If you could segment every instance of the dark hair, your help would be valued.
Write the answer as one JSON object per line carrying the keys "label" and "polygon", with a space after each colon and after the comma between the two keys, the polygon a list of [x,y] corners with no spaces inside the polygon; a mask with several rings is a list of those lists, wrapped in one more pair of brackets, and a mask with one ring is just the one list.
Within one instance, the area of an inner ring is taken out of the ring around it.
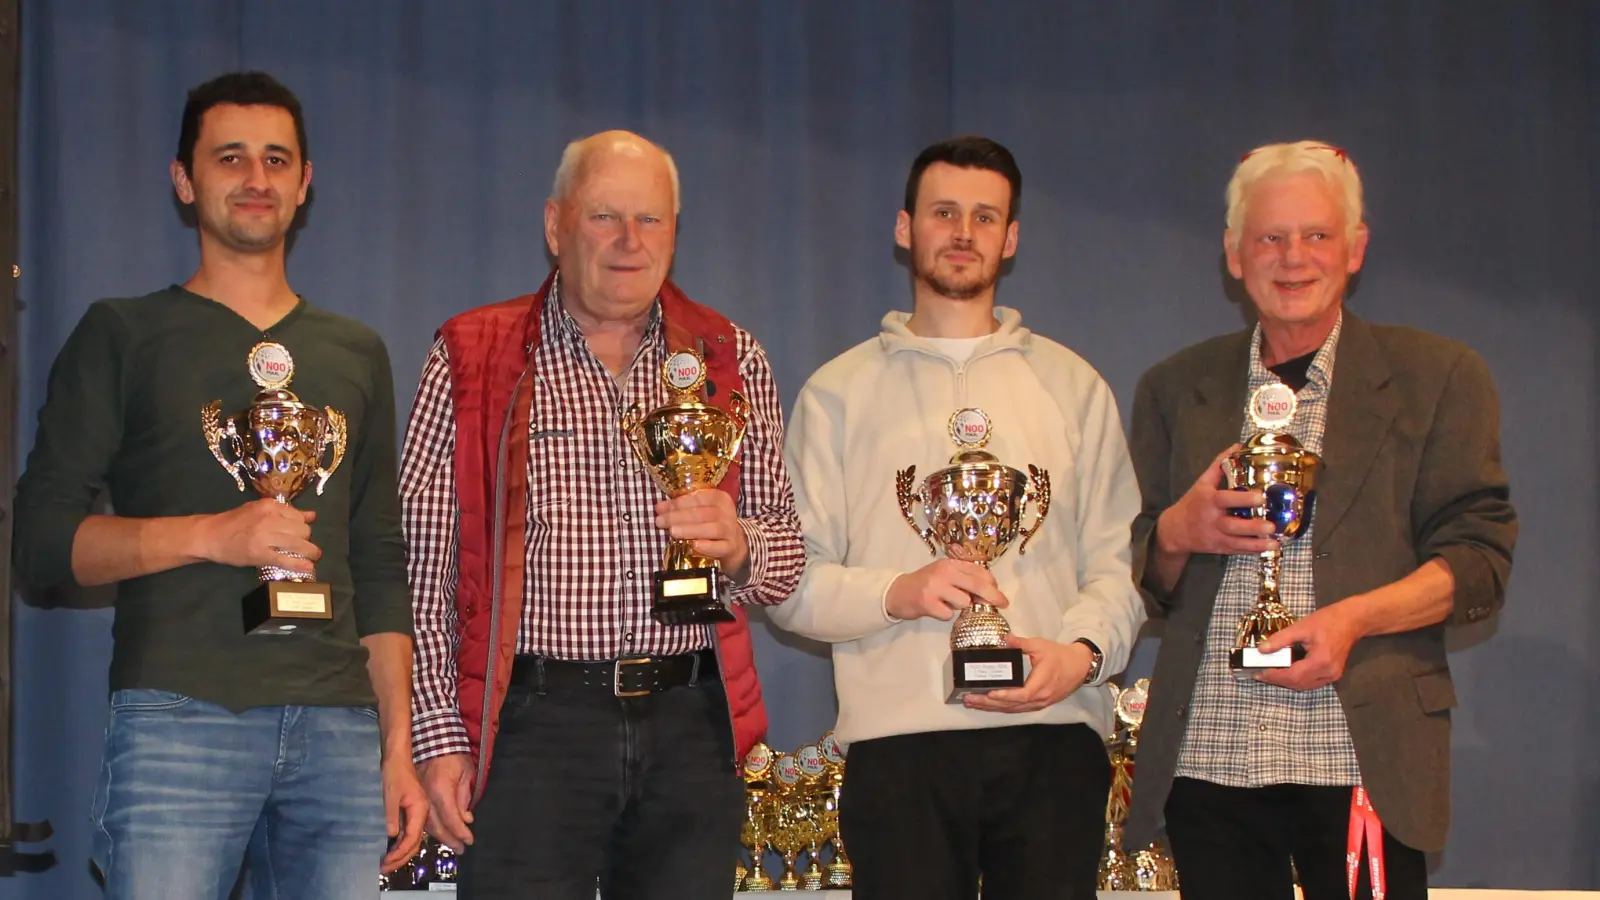
{"label": "dark hair", "polygon": [[1018,218],[1022,185],[1022,175],[1010,151],[992,139],[975,135],[967,135],[953,138],[931,145],[919,154],[912,166],[905,190],[904,211],[914,214],[916,198],[924,172],[932,164],[941,162],[962,168],[981,169],[995,172],[1005,177],[1011,186],[1008,222]]}
{"label": "dark hair", "polygon": [[279,107],[289,112],[293,121],[302,164],[309,156],[305,127],[301,106],[295,94],[271,76],[259,71],[226,73],[192,89],[188,94],[182,118],[176,158],[187,173],[191,171],[202,118],[207,111],[216,106],[226,104],[246,106],[261,105]]}

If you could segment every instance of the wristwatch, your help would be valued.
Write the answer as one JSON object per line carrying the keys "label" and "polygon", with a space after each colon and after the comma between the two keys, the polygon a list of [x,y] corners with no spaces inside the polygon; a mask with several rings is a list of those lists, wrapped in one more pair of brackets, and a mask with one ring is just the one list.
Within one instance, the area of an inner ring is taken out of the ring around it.
{"label": "wristwatch", "polygon": [[1079,638],[1074,642],[1085,645],[1090,651],[1092,658],[1091,665],[1082,683],[1086,685],[1092,684],[1100,677],[1104,660],[1103,652],[1091,641],[1085,638]]}

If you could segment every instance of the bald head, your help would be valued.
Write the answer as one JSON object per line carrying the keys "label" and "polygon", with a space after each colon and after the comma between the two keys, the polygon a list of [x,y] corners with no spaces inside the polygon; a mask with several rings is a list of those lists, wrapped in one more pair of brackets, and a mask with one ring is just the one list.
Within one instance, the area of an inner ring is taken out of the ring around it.
{"label": "bald head", "polygon": [[609,130],[569,143],[563,152],[555,177],[550,199],[559,202],[569,198],[578,182],[597,164],[620,158],[659,163],[664,166],[671,185],[673,212],[676,216],[681,210],[678,173],[672,157],[661,147],[636,134],[623,130]]}
{"label": "bald head", "polygon": [[670,270],[675,247],[677,212],[677,178],[670,156],[653,144],[629,132],[608,131],[571,144],[563,154],[551,197],[545,205],[545,236],[561,273],[561,301],[585,329],[608,322],[638,323],[647,314]]}

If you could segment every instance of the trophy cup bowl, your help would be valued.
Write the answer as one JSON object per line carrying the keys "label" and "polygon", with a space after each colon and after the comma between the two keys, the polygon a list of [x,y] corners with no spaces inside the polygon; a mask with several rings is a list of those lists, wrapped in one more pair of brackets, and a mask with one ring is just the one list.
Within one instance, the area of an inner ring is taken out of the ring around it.
{"label": "trophy cup bowl", "polygon": [[1260,554],[1260,584],[1256,606],[1245,616],[1238,627],[1236,645],[1230,655],[1230,667],[1243,678],[1256,670],[1288,667],[1305,656],[1305,649],[1298,644],[1265,654],[1256,649],[1261,642],[1296,621],[1279,598],[1278,582],[1283,546],[1303,534],[1312,516],[1320,457],[1302,447],[1298,440],[1288,433],[1268,430],[1253,434],[1240,449],[1225,459],[1223,469],[1227,487],[1232,490],[1263,492],[1263,505],[1233,509],[1231,513],[1237,517],[1262,519],[1273,525],[1274,548]]}
{"label": "trophy cup bowl", "polygon": [[[979,448],[957,452],[950,465],[929,475],[914,491],[915,465],[896,473],[896,494],[904,519],[936,556],[942,548],[948,558],[979,564],[986,568],[1003,555],[1019,535],[1022,539],[1017,551],[1022,555],[1048,513],[1050,496],[1048,472],[1030,464],[1028,474],[1000,463],[995,456]],[[952,654],[947,675],[947,703],[955,703],[968,694],[1024,685],[1023,652],[1006,644],[1011,627],[994,605],[975,601],[958,614],[950,638]],[[1029,501],[1037,505],[1036,519],[1029,528],[1020,524]],[[929,526],[920,526],[914,513],[918,505]]]}
{"label": "trophy cup bowl", "polygon": [[[202,431],[211,453],[235,481],[241,492],[247,484],[259,495],[287,505],[314,483],[318,496],[344,457],[348,439],[345,416],[331,408],[320,409],[301,402],[293,392],[279,386],[259,391],[245,410],[224,419],[219,400],[202,408]],[[266,564],[258,568],[258,587],[242,598],[243,627],[248,634],[292,634],[307,620],[332,620],[331,585],[316,581],[315,575]],[[325,469],[320,464],[330,447],[332,451],[331,463]]]}
{"label": "trophy cup bowl", "polygon": [[[667,361],[667,382],[676,391],[672,402],[646,414],[636,403],[622,417],[621,427],[630,445],[662,492],[674,500],[695,491],[717,489],[736,457],[747,430],[750,411],[746,398],[736,390],[730,393],[727,411],[700,401],[692,393],[705,379],[698,374],[687,388],[673,367],[686,365],[686,356],[699,363],[697,355],[686,351],[674,354]],[[735,617],[722,597],[721,570],[718,561],[696,554],[691,540],[670,538],[660,570],[653,574],[653,619],[664,624],[689,624],[733,621]]]}

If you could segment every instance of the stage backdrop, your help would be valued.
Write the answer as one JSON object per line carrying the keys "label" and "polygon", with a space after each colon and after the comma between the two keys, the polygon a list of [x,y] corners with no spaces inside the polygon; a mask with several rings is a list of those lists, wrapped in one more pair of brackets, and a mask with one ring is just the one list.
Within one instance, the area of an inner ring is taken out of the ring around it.
{"label": "stage backdrop", "polygon": [[[1351,308],[1375,321],[1415,324],[1471,343],[1486,356],[1503,393],[1505,458],[1523,527],[1506,613],[1496,627],[1463,634],[1453,661],[1461,703],[1456,719],[1454,832],[1434,876],[1440,886],[1600,888],[1600,602],[1595,445],[1599,11],[1584,1],[1360,4],[955,2],[446,2],[382,0],[55,0],[24,5],[22,448],[28,447],[50,360],[89,302],[181,282],[196,264],[195,237],[180,224],[167,178],[185,89],[226,69],[265,67],[300,93],[308,119],[316,198],[290,263],[292,284],[312,302],[369,321],[388,340],[404,411],[434,328],[454,312],[530,290],[545,273],[540,211],[563,144],[600,128],[635,128],[676,154],[684,193],[676,279],[764,340],[788,401],[815,367],[874,332],[883,310],[909,308],[907,273],[894,256],[891,231],[909,161],[925,144],[958,132],[984,132],[1012,147],[1025,174],[1020,254],[1000,293],[1037,331],[1075,347],[1106,375],[1126,409],[1139,373],[1175,349],[1240,325],[1219,264],[1223,185],[1241,153],[1262,142],[1310,137],[1346,146],[1365,173],[1373,244]],[[88,876],[89,807],[101,749],[110,618],[104,593],[32,599],[17,608],[18,815],[57,823],[57,868],[0,884],[0,898],[79,900],[98,896]],[[758,625],[758,651],[778,748],[792,749],[832,725],[830,663],[818,649]],[[1139,651],[1132,671],[1148,673],[1155,637]]]}

